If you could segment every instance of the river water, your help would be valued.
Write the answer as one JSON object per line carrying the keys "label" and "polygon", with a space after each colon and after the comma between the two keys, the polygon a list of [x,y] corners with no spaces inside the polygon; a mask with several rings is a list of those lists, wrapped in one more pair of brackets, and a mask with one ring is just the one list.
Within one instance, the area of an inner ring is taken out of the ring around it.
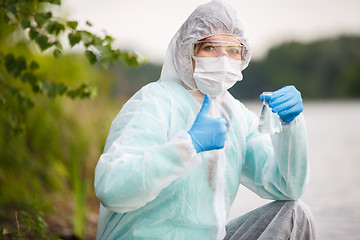
{"label": "river water", "polygon": [[[322,101],[320,102],[304,102],[304,114],[307,125],[309,148],[309,155],[311,171],[311,177],[310,182],[301,200],[309,206],[313,213],[317,230],[319,240],[360,239],[360,101],[344,101],[340,102],[330,101]],[[230,220],[264,204],[270,201],[261,199],[256,195],[243,187],[240,187],[238,195],[230,211],[229,220]],[[252,102],[244,104],[250,109],[259,115],[261,110],[261,103],[255,103]]]}

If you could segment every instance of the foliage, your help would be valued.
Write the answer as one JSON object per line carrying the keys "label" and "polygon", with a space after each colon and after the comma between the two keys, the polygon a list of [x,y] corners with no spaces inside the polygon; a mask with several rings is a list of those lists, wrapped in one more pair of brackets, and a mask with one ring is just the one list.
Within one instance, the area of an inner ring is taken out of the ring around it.
{"label": "foliage", "polygon": [[[102,107],[102,114],[79,110],[80,103],[77,98],[93,98],[96,94],[95,83],[101,91],[108,86],[108,74],[98,67],[107,68],[110,63],[122,62],[127,66],[137,66],[145,61],[139,55],[113,48],[112,44],[114,39],[108,35],[100,36],[88,30],[80,29],[77,21],[70,21],[60,16],[61,0],[0,0],[0,164],[0,220],[1,232],[12,230],[23,232],[23,235],[15,235],[20,239],[49,239],[47,228],[49,219],[54,214],[71,224],[75,235],[83,238],[87,224],[88,201],[95,163],[105,139],[106,132],[100,124],[109,123],[102,118],[108,111],[106,107]],[[69,55],[63,50],[80,45],[84,52],[83,58],[76,54]],[[13,212],[20,213],[19,220],[24,219],[18,228],[13,220]],[[51,208],[41,208],[38,213],[31,210],[36,206],[46,206],[51,205]],[[91,23],[87,22],[87,28],[91,29]],[[94,101],[86,107],[94,107]],[[64,95],[68,98],[58,98]],[[69,217],[73,213],[73,218]]]}
{"label": "foliage", "polygon": [[11,239],[23,240],[26,239],[37,239],[56,240],[61,238],[53,234],[48,232],[48,225],[44,217],[44,213],[41,211],[36,211],[31,214],[22,210],[19,214],[15,211],[15,216],[17,227],[16,231],[8,233],[6,236],[11,237]]}
{"label": "foliage", "polygon": [[[93,64],[99,62],[102,66],[107,67],[111,61],[114,62],[121,60],[128,65],[138,65],[144,60],[139,56],[126,51],[121,51],[112,47],[113,39],[109,34],[102,37],[87,31],[78,28],[78,22],[74,21],[68,21],[55,15],[54,6],[61,6],[60,0],[32,0],[28,1],[14,0],[1,0],[0,5],[1,30],[0,37],[0,87],[1,85],[0,97],[1,111],[9,126],[17,133],[25,131],[24,119],[27,110],[33,108],[34,104],[33,95],[38,94],[45,95],[50,98],[63,95],[73,98],[89,98],[95,94],[95,89],[87,83],[83,83],[76,87],[60,82],[55,79],[50,79],[39,72],[40,64],[32,59],[30,52],[19,55],[15,54],[8,46],[10,41],[14,49],[19,43],[25,43],[28,48],[33,49],[35,45],[42,52],[52,52],[53,56],[57,58],[63,55],[63,44],[61,40],[61,35],[66,35],[70,48],[82,43],[84,49],[84,53],[90,63]],[[87,26],[91,27],[91,23],[87,22]]]}
{"label": "foliage", "polygon": [[[85,101],[58,98],[50,99],[45,96],[39,96],[35,99],[36,103],[32,110],[28,112],[24,122],[27,127],[26,133],[18,136],[11,134],[11,130],[5,127],[0,128],[0,191],[2,196],[0,200],[0,225],[12,230],[16,225],[10,223],[14,212],[28,211],[37,205],[43,206],[52,205],[50,209],[42,209],[47,217],[56,215],[59,222],[66,222],[66,225],[57,226],[57,222],[53,220],[48,224],[52,228],[56,227],[55,232],[73,228],[73,232],[81,237],[88,225],[89,195],[93,195],[92,185],[93,173],[97,159],[101,152],[111,120],[115,113],[108,108],[109,102],[101,96],[96,99]],[[45,69],[50,69],[53,76],[60,81],[77,83],[87,78],[90,84],[98,85],[100,93],[109,91],[110,84],[98,84],[109,82],[109,77],[106,72],[96,67],[91,67],[84,57],[66,54],[60,59],[56,59],[51,56],[43,56],[36,59]],[[90,210],[97,212],[98,204]],[[5,121],[0,121],[0,126],[6,126]]]}

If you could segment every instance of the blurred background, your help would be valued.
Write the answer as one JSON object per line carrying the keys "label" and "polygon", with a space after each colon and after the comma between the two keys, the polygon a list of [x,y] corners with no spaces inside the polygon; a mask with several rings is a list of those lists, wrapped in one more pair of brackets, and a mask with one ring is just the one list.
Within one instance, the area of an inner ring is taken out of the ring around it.
{"label": "blurred background", "polygon": [[[184,21],[198,5],[207,2],[203,0],[186,0],[174,2],[162,0],[105,1],[83,0],[69,1],[51,0],[34,1],[1,0],[0,5],[0,234],[4,239],[95,239],[99,203],[94,194],[93,181],[96,163],[103,149],[111,122],[126,101],[145,84],[155,81],[159,78],[168,43]],[[237,10],[252,48],[253,59],[244,73],[244,80],[237,84],[229,91],[259,116],[262,105],[257,96],[264,91],[272,91],[286,85],[294,85],[301,91],[304,101],[304,113],[307,122],[311,168],[311,180],[302,200],[312,209],[317,226],[319,239],[360,239],[360,128],[357,123],[360,117],[360,3],[356,0],[335,1],[331,0],[299,1],[274,0],[242,1],[228,0]],[[229,215],[229,220],[268,202],[241,187]]]}

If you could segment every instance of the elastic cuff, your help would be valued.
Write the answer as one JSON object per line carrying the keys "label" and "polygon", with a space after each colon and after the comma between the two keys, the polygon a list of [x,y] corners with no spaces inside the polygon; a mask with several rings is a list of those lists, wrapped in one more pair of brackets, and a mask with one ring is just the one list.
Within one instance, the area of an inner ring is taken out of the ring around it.
{"label": "elastic cuff", "polygon": [[279,116],[280,121],[282,126],[285,126],[290,124],[294,121],[295,121],[297,117],[293,120],[291,122],[287,122],[283,121]]}
{"label": "elastic cuff", "polygon": [[286,122],[284,121],[280,118],[279,118],[283,127],[284,126],[292,125],[297,122],[301,119],[303,118],[303,113],[300,113],[299,115],[295,117],[295,119],[290,122]]}

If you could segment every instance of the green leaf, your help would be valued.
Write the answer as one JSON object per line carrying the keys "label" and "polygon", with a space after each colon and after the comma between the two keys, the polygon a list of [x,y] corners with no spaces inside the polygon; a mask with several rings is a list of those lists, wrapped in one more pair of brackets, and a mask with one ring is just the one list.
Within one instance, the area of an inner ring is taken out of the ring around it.
{"label": "green leaf", "polygon": [[21,21],[21,25],[23,29],[29,28],[31,25],[30,21],[28,20],[30,19],[24,19]]}
{"label": "green leaf", "polygon": [[90,50],[86,50],[85,53],[86,56],[90,63],[91,64],[93,64],[97,62],[97,58],[95,54],[91,51]]}
{"label": "green leaf", "polygon": [[77,97],[84,98],[95,97],[97,93],[96,92],[96,88],[95,88],[84,83],[79,87],[75,89],[67,91],[67,96],[73,99]]}
{"label": "green leaf", "polygon": [[83,43],[86,46],[84,47],[88,47],[91,44],[93,43],[93,35],[90,33],[86,31],[80,31],[81,39]]}
{"label": "green leaf", "polygon": [[44,15],[40,13],[39,13],[37,14],[35,14],[34,18],[38,26],[40,27],[48,20],[42,16]]}
{"label": "green leaf", "polygon": [[73,90],[67,92],[67,96],[73,99],[77,97],[79,94],[77,91]]}
{"label": "green leaf", "polygon": [[26,63],[26,61],[24,57],[23,56],[19,56],[16,61],[16,67],[14,72],[13,73],[14,76],[17,77],[21,74],[22,71],[27,68]]}
{"label": "green leaf", "polygon": [[137,54],[132,53],[128,52],[123,52],[119,53],[119,55],[120,59],[128,66],[138,66],[146,62],[146,59],[143,57]]}
{"label": "green leaf", "polygon": [[47,2],[48,3],[57,5],[61,5],[61,1],[59,0],[38,0],[41,2]]}
{"label": "green leaf", "polygon": [[43,86],[42,81],[37,81],[33,86],[32,84],[32,89],[34,93],[38,93],[39,92],[43,93],[44,91],[44,90]]}
{"label": "green leaf", "polygon": [[49,48],[52,44],[49,43],[48,38],[48,37],[44,35],[40,35],[40,33],[35,39],[35,41],[39,46],[42,51],[43,51]]}
{"label": "green leaf", "polygon": [[60,42],[58,41],[56,41],[52,43],[52,45],[61,50],[62,50],[62,46]]}
{"label": "green leaf", "polygon": [[88,21],[86,21],[86,25],[90,26],[91,28],[93,26],[92,23],[91,23]]}
{"label": "green leaf", "polygon": [[28,72],[24,73],[21,77],[22,80],[28,82],[32,87],[37,86],[37,77],[33,74],[31,72]]}
{"label": "green leaf", "polygon": [[4,57],[5,59],[5,66],[9,74],[10,74],[15,77],[18,77],[25,68],[26,70],[26,61],[24,57],[23,56],[19,56],[16,60],[15,57],[11,54],[9,54]]}
{"label": "green leaf", "polygon": [[56,5],[61,5],[61,0],[52,0],[52,3]]}
{"label": "green leaf", "polygon": [[94,88],[90,86],[89,85],[84,83],[84,84],[81,85],[78,90],[79,90],[80,94],[79,96],[82,98],[89,98],[94,92]]}
{"label": "green leaf", "polygon": [[50,34],[54,33],[56,28],[56,22],[54,21],[49,21],[46,27],[46,31]]}
{"label": "green leaf", "polygon": [[93,45],[98,48],[102,46],[103,46],[104,42],[100,37],[94,36],[93,37]]}
{"label": "green leaf", "polygon": [[52,12],[45,12],[47,13],[42,13],[42,17],[47,20],[51,18],[52,16]]}
{"label": "green leaf", "polygon": [[111,37],[112,36],[106,35],[104,40],[106,40],[104,41],[110,44],[115,40]]}
{"label": "green leaf", "polygon": [[53,34],[58,35],[60,32],[65,30],[65,26],[62,24],[58,22],[54,21],[48,21],[48,23],[46,27],[46,29],[49,34]]}
{"label": "green leaf", "polygon": [[30,39],[34,40],[39,34],[35,27],[30,27],[29,35]]}
{"label": "green leaf", "polygon": [[78,24],[78,22],[74,21],[67,21],[66,24],[67,26],[74,30],[77,28]]}
{"label": "green leaf", "polygon": [[72,47],[80,42],[81,38],[80,34],[77,32],[71,32],[73,33],[69,33],[68,36],[69,42],[71,47]]}
{"label": "green leaf", "polygon": [[101,53],[102,57],[104,57],[106,59],[111,59],[114,53],[114,51],[112,50],[110,45],[97,45],[96,47]]}
{"label": "green leaf", "polygon": [[59,83],[56,88],[56,91],[60,96],[64,94],[67,90],[67,86],[63,83]]}
{"label": "green leaf", "polygon": [[5,61],[5,66],[7,70],[8,73],[10,73],[14,70],[16,66],[16,62],[15,57],[11,54],[9,54],[4,57]]}
{"label": "green leaf", "polygon": [[62,51],[60,49],[56,48],[53,52],[53,56],[56,58],[60,57],[61,55],[62,57]]}
{"label": "green leaf", "polygon": [[56,23],[55,32],[57,36],[60,32],[65,30],[65,26],[64,25],[57,22]]}
{"label": "green leaf", "polygon": [[33,61],[29,64],[31,65],[29,66],[31,70],[34,70],[39,68],[39,64],[37,62]]}

